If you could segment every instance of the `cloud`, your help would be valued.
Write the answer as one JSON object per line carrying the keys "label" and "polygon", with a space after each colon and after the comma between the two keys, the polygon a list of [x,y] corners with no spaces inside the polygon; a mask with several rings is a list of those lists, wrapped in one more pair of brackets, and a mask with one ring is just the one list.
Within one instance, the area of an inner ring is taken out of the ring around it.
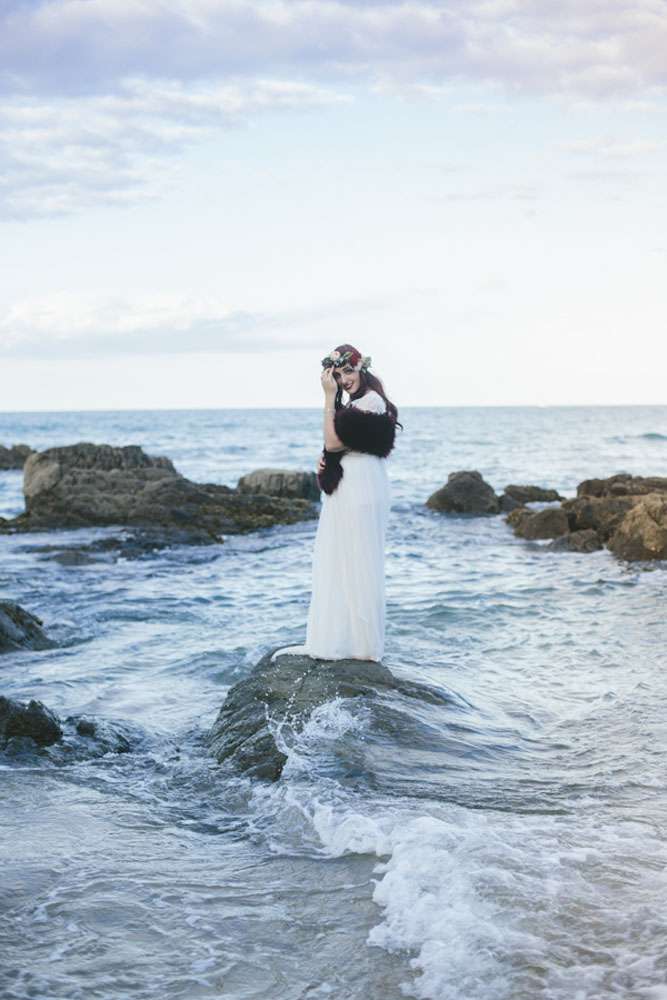
{"label": "cloud", "polygon": [[0,106],[0,154],[5,166],[0,182],[0,214],[10,218],[65,214],[87,205],[121,204],[159,197],[168,186],[177,170],[174,154],[244,120],[268,110],[313,107],[343,99],[322,87],[305,83],[264,79],[187,87],[174,81],[136,79],[122,82],[114,94],[48,99],[15,98]]}
{"label": "cloud", "polygon": [[302,306],[280,311],[262,312],[233,308],[220,297],[160,293],[131,298],[98,294],[62,293],[16,301],[0,316],[0,359],[56,360],[125,355],[193,354],[204,352],[245,352],[287,350],[311,347],[319,329],[330,324],[380,314],[434,294],[434,290],[419,288]]}
{"label": "cloud", "polygon": [[556,18],[552,0],[435,0],[355,0],[170,0],[169,4],[148,0],[35,0],[31,3],[6,0],[0,20],[0,60],[4,88],[13,92],[18,88],[63,93],[107,92],[126,76],[153,76],[184,81],[284,74],[301,79],[389,80],[428,85],[461,80],[493,82],[514,92],[628,97],[667,85],[667,23],[663,4],[652,0],[561,0]]}
{"label": "cloud", "polygon": [[[0,150],[5,166],[0,183],[0,214],[10,218],[67,213],[90,205],[130,203],[161,196],[172,181],[183,149],[268,109],[291,109],[347,99],[354,89],[446,102],[464,114],[498,114],[512,95],[563,97],[577,102],[612,98],[626,102],[660,102],[667,92],[667,18],[658,0],[561,0],[556,18],[552,0],[311,0],[67,0],[4,0],[0,20]],[[456,89],[474,84],[482,94],[480,101],[461,101]],[[636,155],[619,147],[601,155]]]}
{"label": "cloud", "polygon": [[597,157],[604,159],[619,159],[642,158],[667,149],[667,143],[647,140],[620,140],[609,137],[601,136],[558,145],[557,149],[564,152],[579,156]]}
{"label": "cloud", "polygon": [[266,316],[227,308],[219,300],[162,295],[130,301],[118,298],[62,294],[16,303],[0,318],[0,358],[79,358],[122,354],[191,353],[203,351],[261,349],[271,342],[263,332],[270,325]]}
{"label": "cloud", "polygon": [[480,189],[472,188],[465,190],[453,191],[442,196],[437,199],[453,202],[498,201],[523,202],[536,202],[540,196],[540,191],[536,184],[525,183],[523,184],[503,184],[488,188]]}

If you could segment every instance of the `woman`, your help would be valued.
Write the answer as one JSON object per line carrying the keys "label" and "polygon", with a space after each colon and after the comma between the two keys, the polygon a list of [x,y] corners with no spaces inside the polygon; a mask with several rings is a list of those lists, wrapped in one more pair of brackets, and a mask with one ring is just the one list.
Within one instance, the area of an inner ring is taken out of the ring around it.
{"label": "woman", "polygon": [[[320,659],[358,659],[381,661],[384,652],[385,632],[385,583],[384,562],[386,529],[390,505],[390,489],[385,459],[393,448],[398,413],[395,405],[387,399],[381,381],[369,371],[371,361],[349,343],[338,347],[322,360],[321,382],[324,393],[324,447],[318,468],[318,480],[322,493],[322,505],[315,540],[312,564],[312,592],[308,615],[305,644],[276,650],[272,658],[286,653],[307,655]],[[343,390],[349,395],[347,405],[342,404]]]}

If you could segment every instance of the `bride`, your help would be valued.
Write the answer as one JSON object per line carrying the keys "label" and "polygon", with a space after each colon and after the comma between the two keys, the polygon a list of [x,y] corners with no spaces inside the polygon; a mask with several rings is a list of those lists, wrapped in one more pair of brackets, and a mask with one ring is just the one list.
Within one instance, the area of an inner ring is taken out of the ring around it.
{"label": "bride", "polygon": [[[322,360],[321,382],[324,394],[323,432],[324,447],[318,467],[318,482],[323,496],[315,540],[312,563],[312,590],[307,622],[305,644],[278,649],[271,658],[287,653],[307,655],[319,659],[358,659],[380,661],[384,653],[385,633],[385,541],[390,502],[390,491],[386,460],[393,447],[398,414],[396,406],[386,397],[381,380],[370,371],[371,359],[349,344],[343,344]],[[342,403],[343,390],[348,394],[347,404]]]}

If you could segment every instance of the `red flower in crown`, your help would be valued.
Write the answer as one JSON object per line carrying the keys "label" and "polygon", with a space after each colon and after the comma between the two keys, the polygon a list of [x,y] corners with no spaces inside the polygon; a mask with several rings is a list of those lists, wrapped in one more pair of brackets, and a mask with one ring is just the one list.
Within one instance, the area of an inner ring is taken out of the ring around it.
{"label": "red flower in crown", "polygon": [[[359,363],[362,359],[361,353],[357,350],[348,350],[344,352],[334,350],[322,360],[322,366],[326,368],[332,367],[339,368],[349,364],[351,367],[356,368]],[[370,364],[370,357],[368,361]]]}

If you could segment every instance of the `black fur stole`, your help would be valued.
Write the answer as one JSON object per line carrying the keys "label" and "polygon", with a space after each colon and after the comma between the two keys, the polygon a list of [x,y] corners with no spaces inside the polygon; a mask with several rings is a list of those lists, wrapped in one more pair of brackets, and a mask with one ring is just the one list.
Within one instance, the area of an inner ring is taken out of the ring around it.
{"label": "black fur stole", "polygon": [[376,455],[383,458],[388,456],[394,447],[395,437],[395,424],[393,418],[387,413],[382,414],[362,410],[352,406],[339,408],[334,415],[334,427],[337,435],[346,447],[338,451],[323,450],[325,466],[322,472],[318,474],[318,484],[321,490],[329,495],[335,491],[343,475],[343,468],[340,461],[342,456],[347,450],[351,450]]}

